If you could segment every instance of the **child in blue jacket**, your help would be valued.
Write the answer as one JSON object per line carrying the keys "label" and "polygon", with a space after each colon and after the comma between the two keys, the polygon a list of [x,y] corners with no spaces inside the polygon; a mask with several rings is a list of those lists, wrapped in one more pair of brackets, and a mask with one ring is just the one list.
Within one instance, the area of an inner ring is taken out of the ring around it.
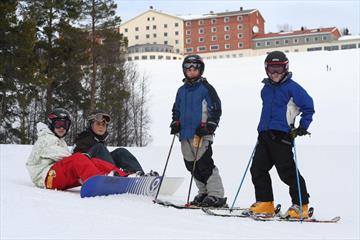
{"label": "child in blue jacket", "polygon": [[[296,136],[302,136],[308,134],[307,129],[312,121],[312,117],[314,113],[314,106],[312,98],[308,94],[299,84],[292,80],[292,74],[289,70],[289,63],[288,59],[284,53],[279,51],[275,51],[268,54],[265,60],[265,68],[268,78],[263,80],[264,86],[261,92],[262,103],[262,108],[260,120],[258,127],[258,142],[255,151],[251,168],[252,181],[254,185],[256,201],[249,209],[251,213],[258,214],[273,215],[275,211],[273,201],[273,193],[269,171],[275,165],[277,171],[282,181],[289,186],[289,191],[292,201],[292,205],[285,214],[291,218],[308,218],[308,210],[309,196],[304,179],[299,172],[299,176],[302,204],[302,209],[300,206],[294,157],[292,152],[293,140]],[[301,117],[298,128],[294,128],[295,117],[301,113]]]}
{"label": "child in blue jacket", "polygon": [[226,205],[226,198],[224,198],[224,189],[218,168],[214,164],[212,157],[212,149],[213,135],[218,125],[221,114],[221,102],[214,88],[202,76],[205,66],[201,57],[197,55],[189,55],[184,60],[182,65],[185,78],[183,79],[184,84],[178,89],[175,102],[173,106],[172,113],[171,134],[178,134],[181,145],[182,152],[187,170],[193,174],[195,182],[198,188],[198,194],[191,203],[193,205],[208,207],[222,207]]}

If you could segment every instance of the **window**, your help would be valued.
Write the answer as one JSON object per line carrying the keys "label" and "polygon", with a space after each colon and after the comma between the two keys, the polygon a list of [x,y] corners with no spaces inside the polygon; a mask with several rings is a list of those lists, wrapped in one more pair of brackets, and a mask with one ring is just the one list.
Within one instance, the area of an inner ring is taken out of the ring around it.
{"label": "window", "polygon": [[229,31],[230,30],[230,26],[226,25],[225,27],[224,25],[224,31]]}
{"label": "window", "polygon": [[175,31],[175,36],[178,36],[179,34],[179,32],[177,31]]}
{"label": "window", "polygon": [[217,31],[217,28],[215,27],[211,27],[211,32],[213,32],[213,33]]}
{"label": "window", "polygon": [[211,45],[210,48],[210,50],[219,50],[219,45]]}
{"label": "window", "polygon": [[238,44],[238,48],[243,48],[243,42],[239,42]]}
{"label": "window", "polygon": [[191,35],[191,30],[186,30],[186,35]]}
{"label": "window", "polygon": [[193,52],[193,48],[186,48],[186,52],[189,53],[189,52]]}
{"label": "window", "polygon": [[175,44],[179,44],[179,40],[176,39],[175,42]]}
{"label": "window", "polygon": [[325,41],[327,41],[328,37],[327,39],[327,36],[322,36],[322,40]]}
{"label": "window", "polygon": [[205,51],[206,51],[206,47],[204,46],[201,46],[197,47],[197,49],[198,52]]}
{"label": "window", "polygon": [[180,49],[176,49],[176,53],[180,53]]}
{"label": "window", "polygon": [[156,38],[157,36],[156,32],[155,34],[154,32],[153,37]]}
{"label": "window", "polygon": [[237,21],[240,22],[244,19],[243,18],[242,16],[237,16]]}
{"label": "window", "polygon": [[198,31],[199,34],[204,34],[204,28],[199,28]]}
{"label": "window", "polygon": [[187,26],[191,26],[191,21],[186,21],[185,24]]}
{"label": "window", "polygon": [[237,27],[238,30],[242,30],[243,29],[243,25],[242,24],[238,24]]}
{"label": "window", "polygon": [[356,44],[343,44],[345,45],[341,45],[341,48],[342,50],[347,49],[351,49],[356,48]]}
{"label": "window", "polygon": [[198,42],[204,42],[204,37],[199,37],[198,40]]}
{"label": "window", "polygon": [[198,25],[204,25],[204,20],[199,20],[198,23]]}
{"label": "window", "polygon": [[280,41],[278,40],[276,40],[275,43],[275,45],[280,45]]}
{"label": "window", "polygon": [[128,32],[128,28],[126,28],[125,27],[124,32]]}
{"label": "window", "polygon": [[314,37],[314,41],[319,41],[319,37]]}
{"label": "window", "polygon": [[230,21],[230,18],[228,17],[224,17],[224,22],[226,23]]}
{"label": "window", "polygon": [[135,27],[135,31],[139,31],[139,27]]}
{"label": "window", "polygon": [[212,18],[214,19],[211,19],[211,24],[216,24],[216,18]]}
{"label": "window", "polygon": [[150,59],[155,59],[157,57],[154,55],[150,55]]}
{"label": "window", "polygon": [[266,41],[266,46],[270,46],[271,44],[271,42],[270,41]]}
{"label": "window", "polygon": [[257,42],[256,45],[256,47],[261,47],[261,43],[259,42]]}
{"label": "window", "polygon": [[230,35],[229,34],[225,34],[224,37],[225,40],[229,40],[230,39]]}
{"label": "window", "polygon": [[191,44],[191,38],[186,38],[186,44]]}
{"label": "window", "polygon": [[307,51],[321,51],[322,49],[322,47],[316,47],[312,48],[307,48]]}
{"label": "window", "polygon": [[243,34],[241,33],[238,34],[238,39],[239,39],[243,38]]}
{"label": "window", "polygon": [[166,24],[164,24],[164,28],[167,28],[169,26]]}
{"label": "window", "polygon": [[163,57],[162,55],[158,55],[158,58],[159,60],[164,58]]}
{"label": "window", "polygon": [[168,33],[166,32],[164,32],[164,37],[167,37],[168,35]]}
{"label": "window", "polygon": [[306,43],[310,42],[310,38],[308,37],[306,37],[305,40]]}
{"label": "window", "polygon": [[146,34],[146,38],[150,38],[150,34]]}
{"label": "window", "polygon": [[152,17],[153,22],[155,19],[155,17]]}
{"label": "window", "polygon": [[138,40],[139,38],[139,36],[137,34],[135,37],[135,40]]}
{"label": "window", "polygon": [[179,23],[177,21],[174,25],[176,26],[174,27],[178,27],[179,25]]}
{"label": "window", "polygon": [[166,56],[166,60],[171,60],[171,57],[170,56]]}
{"label": "window", "polygon": [[226,49],[230,49],[230,44],[225,44],[224,47]]}
{"label": "window", "polygon": [[217,41],[217,35],[212,35],[211,37],[211,41]]}
{"label": "window", "polygon": [[146,26],[146,30],[149,30],[150,28],[150,26]]}
{"label": "window", "polygon": [[148,16],[147,21],[150,21],[150,17],[149,18]]}
{"label": "window", "polygon": [[147,56],[142,56],[142,58],[141,56],[142,60],[147,60]]}
{"label": "window", "polygon": [[164,41],[164,45],[167,45],[168,43],[168,41]]}
{"label": "window", "polygon": [[294,38],[293,41],[294,44],[298,44],[299,40],[298,38]]}
{"label": "window", "polygon": [[135,60],[139,60],[139,56],[135,56],[134,59]]}
{"label": "window", "polygon": [[153,30],[156,30],[156,25],[153,25]]}
{"label": "window", "polygon": [[128,61],[132,61],[132,58],[130,57],[127,58]]}
{"label": "window", "polygon": [[288,45],[289,44],[289,40],[287,39],[285,39],[284,42],[285,45]]}
{"label": "window", "polygon": [[333,46],[326,46],[325,45],[324,50],[331,51],[335,50],[339,50],[339,46],[335,45]]}

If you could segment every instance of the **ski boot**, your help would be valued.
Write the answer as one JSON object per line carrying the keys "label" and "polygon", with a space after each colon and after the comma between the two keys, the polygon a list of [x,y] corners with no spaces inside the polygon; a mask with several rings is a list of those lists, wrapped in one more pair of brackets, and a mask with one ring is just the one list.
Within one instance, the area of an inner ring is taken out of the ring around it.
{"label": "ski boot", "polygon": [[194,197],[193,201],[190,202],[190,205],[196,206],[200,206],[200,205],[204,199],[208,196],[206,193],[200,193]]}
{"label": "ski boot", "polygon": [[254,205],[253,203],[249,209],[249,214],[252,215],[267,217],[273,217],[275,214],[275,209],[274,205],[272,201],[268,202],[255,202]]}
{"label": "ski boot", "polygon": [[[285,218],[287,218],[300,219],[301,216],[300,211],[300,206],[296,204],[293,204],[287,211],[285,214]],[[303,204],[302,207],[302,218],[304,219],[309,218],[308,204]]]}
{"label": "ski boot", "polygon": [[222,198],[209,195],[207,196],[206,196],[200,204],[201,207],[212,207],[216,208],[223,207],[227,207],[226,200],[227,202],[227,198]]}

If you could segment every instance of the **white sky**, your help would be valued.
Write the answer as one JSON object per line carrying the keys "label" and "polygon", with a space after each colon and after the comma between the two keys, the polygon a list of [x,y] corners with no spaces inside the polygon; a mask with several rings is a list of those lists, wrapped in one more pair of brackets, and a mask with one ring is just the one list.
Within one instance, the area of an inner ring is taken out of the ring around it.
{"label": "white sky", "polygon": [[223,12],[227,10],[231,11],[238,10],[241,6],[245,9],[259,9],[265,20],[265,32],[278,32],[278,25],[288,24],[294,30],[300,29],[302,25],[308,28],[327,27],[338,27],[339,29],[347,27],[352,35],[360,35],[360,0],[340,0],[336,1],[322,0],[313,1],[309,0],[296,1],[296,0],[287,1],[259,0],[246,1],[234,0],[114,0],[118,5],[117,14],[121,17],[124,22],[132,18],[149,9],[149,6],[153,6],[157,10],[163,11],[172,15],[195,15],[209,13],[211,10],[215,12]]}

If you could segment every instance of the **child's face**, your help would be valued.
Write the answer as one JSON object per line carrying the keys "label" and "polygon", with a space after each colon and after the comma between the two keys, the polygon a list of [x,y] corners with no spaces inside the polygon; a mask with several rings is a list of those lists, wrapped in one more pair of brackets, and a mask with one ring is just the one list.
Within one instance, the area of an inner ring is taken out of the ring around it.
{"label": "child's face", "polygon": [[192,67],[188,69],[186,69],[186,74],[187,78],[192,79],[196,78],[198,77],[200,73],[199,69],[196,69]]}
{"label": "child's face", "polygon": [[54,131],[59,138],[61,138],[66,134],[66,130],[62,127],[58,128],[54,128]]}
{"label": "child's face", "polygon": [[277,83],[281,80],[282,80],[285,74],[285,73],[280,74],[278,73],[272,73],[274,74],[269,73],[270,78],[275,82]]}
{"label": "child's face", "polygon": [[105,134],[107,128],[107,124],[103,121],[97,121],[95,120],[92,124],[92,130],[95,134],[100,135],[100,136]]}

